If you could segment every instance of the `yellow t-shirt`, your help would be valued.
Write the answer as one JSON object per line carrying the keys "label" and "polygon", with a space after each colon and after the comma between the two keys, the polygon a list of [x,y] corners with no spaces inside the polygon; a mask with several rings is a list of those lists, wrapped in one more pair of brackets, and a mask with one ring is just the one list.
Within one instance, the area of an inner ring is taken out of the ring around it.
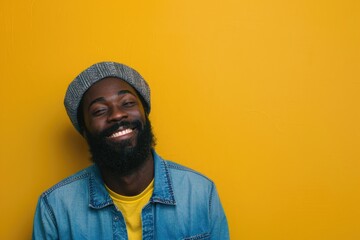
{"label": "yellow t-shirt", "polygon": [[105,186],[114,202],[114,203],[121,212],[124,217],[126,225],[129,240],[142,240],[142,230],[141,213],[143,208],[149,201],[152,195],[154,187],[154,181],[153,179],[146,189],[138,195],[129,197],[127,196],[120,195],[116,193],[111,190],[106,186]]}

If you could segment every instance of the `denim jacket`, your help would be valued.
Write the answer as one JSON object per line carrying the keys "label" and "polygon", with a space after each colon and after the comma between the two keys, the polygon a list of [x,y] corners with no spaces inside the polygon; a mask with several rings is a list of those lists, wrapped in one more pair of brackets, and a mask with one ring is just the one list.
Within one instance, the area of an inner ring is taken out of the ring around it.
{"label": "denim jacket", "polygon": [[[147,205],[142,209],[142,234],[144,240],[181,240],[193,240],[208,239],[225,240],[229,239],[228,224],[217,192],[213,182],[199,173],[175,163],[163,160],[154,152],[154,163],[155,175],[153,195]],[[62,181],[42,194],[38,202],[34,220],[33,239],[59,239],[63,240],[72,239],[76,240],[85,239],[94,239],[98,240],[119,239],[123,240],[128,239],[125,221],[121,213],[115,206],[105,187],[97,165],[93,165]]]}

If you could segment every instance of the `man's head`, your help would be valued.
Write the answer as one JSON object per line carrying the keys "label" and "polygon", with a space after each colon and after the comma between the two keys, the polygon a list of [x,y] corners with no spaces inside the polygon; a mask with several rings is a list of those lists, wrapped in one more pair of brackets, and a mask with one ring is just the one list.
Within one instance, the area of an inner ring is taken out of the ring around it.
{"label": "man's head", "polygon": [[146,113],[149,114],[151,109],[150,98],[150,88],[146,82],[138,72],[131,68],[125,65],[119,63],[113,62],[101,62],[93,65],[86,69],[77,76],[69,85],[65,96],[64,103],[67,113],[72,123],[77,131],[83,134],[83,130],[81,126],[78,121],[78,109],[81,103],[84,94],[92,85],[101,80],[105,78],[112,77],[116,78],[121,79],[126,82],[135,89],[143,103],[144,107]]}
{"label": "man's head", "polygon": [[[152,147],[155,145],[148,114],[150,110],[150,91],[148,85],[135,70],[120,64],[107,62],[93,65],[80,74],[69,86],[68,90],[65,97],[65,106],[69,116],[74,126],[85,138],[88,142],[93,161],[101,167],[108,168],[122,175],[128,174],[142,165],[151,152]],[[70,108],[78,105],[77,109]]]}

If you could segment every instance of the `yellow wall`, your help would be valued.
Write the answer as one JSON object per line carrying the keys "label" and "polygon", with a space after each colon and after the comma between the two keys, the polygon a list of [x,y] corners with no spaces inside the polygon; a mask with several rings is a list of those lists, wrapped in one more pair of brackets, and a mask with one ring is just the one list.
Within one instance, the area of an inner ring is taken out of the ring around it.
{"label": "yellow wall", "polygon": [[147,79],[152,88],[152,119],[158,141],[157,151],[163,156],[201,171],[216,182],[228,217],[232,239],[316,240],[321,239],[360,239],[360,109],[360,2],[356,0],[298,1],[276,0],[242,0],[122,1],[116,0],[58,1],[32,0],[8,1],[2,0],[0,4],[0,71],[1,121],[0,128],[1,190],[0,239],[30,239],[35,204],[40,193],[58,181],[89,164],[86,145],[72,127],[62,104],[67,85],[81,70],[98,61],[113,60],[131,65]]}

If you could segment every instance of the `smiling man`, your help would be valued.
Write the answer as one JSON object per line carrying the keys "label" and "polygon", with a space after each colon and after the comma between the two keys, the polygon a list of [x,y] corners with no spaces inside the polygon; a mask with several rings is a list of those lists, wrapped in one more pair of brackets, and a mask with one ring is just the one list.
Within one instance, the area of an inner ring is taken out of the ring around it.
{"label": "smiling man", "polygon": [[34,220],[33,239],[157,239],[161,240],[184,239],[214,239],[225,240],[229,238],[227,221],[214,184],[211,180],[199,173],[175,163],[162,159],[154,150],[155,144],[154,137],[148,116],[150,112],[150,90],[148,85],[138,72],[127,66],[113,62],[102,62],[93,65],[79,74],[69,86],[65,96],[65,107],[69,117],[76,130],[84,137],[89,146],[93,165],[60,182],[42,194],[38,203]]}

